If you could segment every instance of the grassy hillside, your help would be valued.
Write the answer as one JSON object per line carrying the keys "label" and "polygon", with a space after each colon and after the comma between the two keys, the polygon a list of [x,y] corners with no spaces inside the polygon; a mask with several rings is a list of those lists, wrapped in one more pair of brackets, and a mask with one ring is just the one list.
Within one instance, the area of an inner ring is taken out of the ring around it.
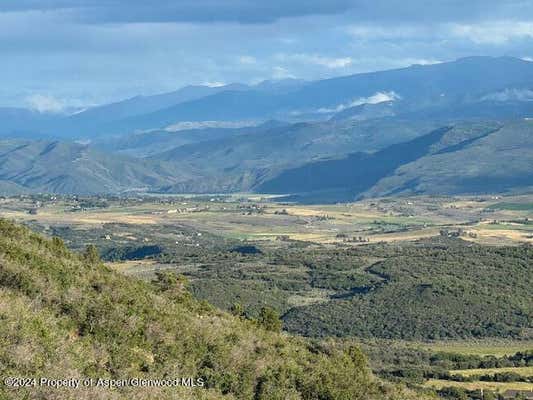
{"label": "grassy hillside", "polygon": [[[261,193],[294,194],[293,199],[302,202],[328,202],[349,201],[355,198],[389,196],[400,194],[453,194],[524,191],[533,188],[532,167],[532,122],[523,120],[511,122],[438,122],[410,121],[396,117],[359,121],[334,121],[285,125],[273,123],[262,126],[234,129],[212,129],[177,132],[151,132],[123,138],[111,138],[98,144],[104,151],[83,144],[52,141],[0,140],[0,191],[8,194],[11,185],[15,191],[91,194],[146,190],[170,193],[214,193],[252,191]],[[149,156],[142,159],[124,156]]]}
{"label": "grassy hillside", "polygon": [[385,387],[373,379],[367,369],[364,356],[356,346],[311,342],[276,332],[276,322],[266,313],[261,321],[247,321],[216,310],[207,304],[193,300],[186,289],[186,283],[172,275],[161,275],[154,283],[146,283],[114,273],[105,267],[91,249],[80,255],[69,252],[60,239],[48,240],[21,227],[0,219],[0,376],[64,378],[80,378],[85,377],[119,379],[135,377],[160,379],[188,377],[205,380],[205,387],[155,388],[127,388],[109,389],[93,387],[76,390],[35,387],[12,389],[0,384],[0,398],[19,399],[251,399],[401,399],[422,398],[401,389]]}
{"label": "grassy hillside", "polygon": [[[407,142],[393,145],[372,154],[358,152],[341,159],[312,162],[294,169],[287,169],[276,177],[259,185],[256,191],[267,193],[301,193],[301,199],[322,199],[330,192],[329,201],[340,201],[363,197],[393,196],[400,194],[445,194],[502,192],[530,189],[533,185],[533,177],[530,173],[533,167],[533,159],[531,155],[533,123],[529,120],[503,123],[488,122],[480,123],[454,123],[448,128],[442,128]],[[344,193],[343,199],[338,193]]]}
{"label": "grassy hillside", "polygon": [[[373,151],[426,134],[439,127],[437,122],[415,122],[396,119],[385,119],[368,121],[337,121],[317,123],[302,123],[276,127],[257,134],[250,134],[254,129],[243,129],[243,134],[181,146],[151,157],[152,161],[172,163],[181,169],[194,169],[202,179],[194,178],[181,181],[177,184],[168,188],[168,192],[196,192],[247,191],[272,178],[283,171],[325,158],[341,158],[354,151]],[[292,193],[294,189],[290,188],[283,193]],[[258,191],[267,189],[259,186]]]}
{"label": "grassy hillside", "polygon": [[407,163],[377,183],[366,195],[371,196],[377,196],[390,194],[425,193],[482,193],[511,191],[515,188],[533,188],[533,182],[533,151],[533,121],[518,121],[504,124],[501,128],[487,135],[481,135],[478,139],[465,137],[464,141],[445,148],[436,148],[425,156],[411,163]]}
{"label": "grassy hillside", "polygon": [[[167,175],[161,173],[156,167],[141,160],[135,160],[120,156],[104,153],[82,144],[56,141],[2,140],[0,144],[0,181],[9,182],[28,191],[44,192],[85,194],[90,193],[118,192],[122,190],[162,185],[171,181]],[[13,193],[9,187],[3,193]]]}

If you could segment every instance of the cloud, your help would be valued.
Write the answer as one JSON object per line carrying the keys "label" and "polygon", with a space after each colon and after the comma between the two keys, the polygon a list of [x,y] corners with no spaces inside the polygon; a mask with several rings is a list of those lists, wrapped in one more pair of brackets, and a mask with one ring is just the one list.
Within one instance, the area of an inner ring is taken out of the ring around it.
{"label": "cloud", "polygon": [[319,15],[349,15],[352,20],[369,22],[384,21],[408,22],[419,21],[435,23],[486,18],[511,18],[533,14],[533,5],[531,1],[517,0],[471,0],[467,2],[463,0],[295,0],[288,1],[282,0],[257,1],[253,0],[150,0],[78,0],[1,0],[0,11],[67,11],[81,20],[94,23],[105,22],[124,22],[128,23],[141,22],[237,22],[247,24],[258,24],[269,23],[285,18]]}
{"label": "cloud", "polygon": [[297,53],[295,54],[277,54],[276,59],[283,62],[296,62],[302,64],[311,64],[323,67],[330,69],[334,69],[345,68],[353,64],[353,59],[350,57],[328,57],[316,54],[311,54]]}
{"label": "cloud", "polygon": [[245,65],[252,65],[257,63],[257,61],[255,57],[244,55],[245,56],[240,56],[238,60],[240,64]]}
{"label": "cloud", "polygon": [[518,89],[516,88],[510,89],[509,88],[499,92],[491,93],[483,97],[482,100],[503,101],[533,101],[533,90],[527,89]]}
{"label": "cloud", "polygon": [[365,104],[376,104],[384,102],[395,101],[401,99],[399,95],[393,91],[389,91],[387,92],[378,92],[368,97],[363,97],[355,99],[348,103],[340,104],[332,108],[321,108],[316,111],[319,113],[328,114],[332,113],[336,113],[345,110],[345,109]]}
{"label": "cloud", "polygon": [[259,124],[254,121],[189,121],[183,121],[166,127],[164,130],[167,132],[177,132],[185,130],[199,129],[210,128],[240,128],[253,126],[257,126]]}
{"label": "cloud", "polygon": [[346,32],[356,40],[375,41],[390,41],[407,40],[416,42],[436,40],[465,39],[478,44],[501,44],[516,39],[529,39],[533,37],[533,21],[512,19],[508,20],[498,18],[487,20],[467,22],[437,22],[433,24],[406,24],[402,23],[393,25],[357,24],[346,27]]}
{"label": "cloud", "polygon": [[30,109],[37,111],[41,113],[59,113],[63,111],[65,107],[63,102],[51,96],[37,94],[26,97],[26,101]]}
{"label": "cloud", "polygon": [[340,68],[344,68],[351,65],[353,62],[352,58],[348,57],[336,58],[330,58],[318,56],[310,56],[306,58],[309,62],[332,69]]}
{"label": "cloud", "polygon": [[533,39],[533,21],[493,21],[475,24],[451,24],[450,31],[452,35],[457,37],[466,38],[477,44],[492,44],[499,45],[517,39]]}
{"label": "cloud", "polygon": [[207,81],[203,83],[202,84],[202,85],[210,87],[221,87],[226,85],[226,83],[218,81]]}
{"label": "cloud", "polygon": [[346,32],[355,39],[366,40],[387,40],[410,39],[423,37],[428,38],[434,36],[435,29],[434,25],[433,27],[422,25],[398,25],[392,26],[369,24],[359,24],[355,25],[350,25],[345,28]]}
{"label": "cloud", "polygon": [[532,28],[533,0],[474,0],[467,2],[455,0],[273,0],[266,2],[254,0],[64,0],[0,0],[0,52],[8,62],[0,64],[4,87],[0,95],[0,105],[19,106],[27,103],[27,97],[36,93],[51,95],[71,107],[72,99],[79,99],[82,105],[114,101],[140,94],[149,95],[207,81],[217,85],[223,82],[256,82],[268,79],[298,78],[313,80],[365,72],[405,67],[412,64],[430,64],[472,55],[508,56],[533,56]]}
{"label": "cloud", "polygon": [[70,12],[82,20],[93,23],[102,22],[123,22],[127,23],[142,22],[203,22],[207,23],[218,22],[263,23],[269,23],[285,17],[295,17],[311,15],[329,15],[343,13],[354,6],[354,1],[348,0],[300,0],[288,2],[281,0],[271,0],[263,2],[246,0],[152,0],[148,2],[143,0],[3,0],[0,3],[0,11],[52,11],[65,10]]}
{"label": "cloud", "polygon": [[281,80],[282,79],[294,79],[297,77],[296,76],[290,73],[286,68],[279,66],[275,66],[272,71],[272,78]]}

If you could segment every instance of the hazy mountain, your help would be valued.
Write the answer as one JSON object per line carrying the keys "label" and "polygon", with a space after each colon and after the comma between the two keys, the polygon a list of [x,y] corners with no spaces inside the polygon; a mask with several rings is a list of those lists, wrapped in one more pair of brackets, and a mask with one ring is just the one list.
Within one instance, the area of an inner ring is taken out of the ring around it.
{"label": "hazy mountain", "polygon": [[[3,193],[38,192],[81,193],[114,193],[128,191],[155,191],[171,193],[199,193],[253,191],[264,193],[290,194],[296,201],[327,202],[346,201],[361,197],[406,194],[448,194],[522,191],[533,190],[533,121],[457,123],[438,126],[402,121],[392,118],[365,121],[343,125],[338,123],[300,124],[269,128],[246,133],[226,131],[226,137],[182,145],[172,150],[140,159],[104,152],[87,145],[54,141],[0,140],[0,189]],[[219,129],[203,135],[220,135]],[[135,146],[128,150],[134,154]]]}
{"label": "hazy mountain", "polygon": [[377,120],[357,123],[352,121],[342,122],[301,123],[277,127],[254,133],[243,129],[247,133],[209,141],[185,145],[160,154],[152,155],[151,160],[192,167],[202,178],[180,183],[179,186],[168,187],[167,191],[196,191],[200,184],[203,191],[213,192],[249,190],[264,181],[272,178],[285,169],[292,168],[321,158],[342,157],[354,151],[375,151],[394,143],[402,142],[427,133],[439,125],[432,123],[423,123],[394,120]]}
{"label": "hazy mountain", "polygon": [[113,103],[90,108],[84,111],[71,116],[68,119],[73,123],[91,123],[96,124],[107,123],[137,115],[150,113],[162,109],[185,102],[194,100],[225,91],[241,91],[250,90],[249,86],[242,84],[228,84],[230,85],[213,86],[193,85],[184,87],[178,90],[171,92],[148,96],[139,96]]}
{"label": "hazy mountain", "polygon": [[288,124],[277,121],[268,121],[257,126],[251,126],[227,128],[218,127],[196,128],[177,130],[157,130],[153,131],[136,133],[108,138],[100,138],[92,143],[103,150],[116,152],[133,156],[142,157],[150,156],[167,151],[185,145],[205,142],[219,140],[239,135],[262,133],[270,129],[277,127],[287,126]]}
{"label": "hazy mountain", "polygon": [[444,127],[410,141],[394,145],[373,153],[355,153],[343,159],[314,162],[283,172],[273,179],[258,186],[256,191],[270,193],[296,193],[295,199],[308,200],[318,199],[332,201],[348,200],[360,197],[405,194],[448,194],[502,192],[533,189],[533,121],[521,121],[502,125],[494,123],[464,124]]}
{"label": "hazy mountain", "polygon": [[28,138],[45,137],[50,130],[50,125],[58,121],[57,120],[58,116],[54,114],[48,114],[21,108],[15,108],[5,107],[0,109],[0,137],[23,137]]}
{"label": "hazy mountain", "polygon": [[360,74],[311,82],[296,80],[266,81],[252,86],[235,84],[217,87],[191,86],[169,93],[152,96],[140,96],[111,104],[95,107],[73,115],[31,115],[31,117],[11,119],[0,112],[0,117],[12,122],[3,125],[0,131],[3,135],[23,132],[27,135],[43,135],[73,138],[91,138],[162,129],[182,122],[237,121],[255,124],[272,119],[297,122],[350,118],[360,120],[394,115],[412,119],[443,118],[514,118],[531,116],[533,112],[533,62],[509,57],[471,57],[455,61],[431,65],[416,65],[399,69]]}
{"label": "hazy mountain", "polygon": [[13,188],[22,191],[66,193],[114,193],[126,190],[142,190],[149,187],[153,188],[167,183],[172,180],[157,171],[157,167],[141,161],[99,152],[85,145],[53,141],[0,140],[0,189],[9,194]]}
{"label": "hazy mountain", "polygon": [[[382,101],[392,101],[400,103],[397,113],[410,113],[430,107],[439,110],[444,116],[446,108],[466,104],[470,105],[470,113],[467,117],[477,117],[473,104],[485,101],[495,94],[507,91],[522,91],[526,93],[533,87],[533,62],[509,57],[471,57],[451,62],[431,65],[419,65],[393,70],[359,74],[343,77],[310,82],[295,90],[280,93],[269,91],[252,90],[244,91],[227,91],[192,101],[183,103],[151,113],[126,119],[114,127],[118,130],[125,129],[130,126],[136,126],[141,129],[157,128],[182,120],[196,121],[209,120],[257,120],[275,118],[280,119],[299,120],[311,118],[323,119],[349,108],[366,103],[375,104]],[[500,106],[507,101],[500,96]],[[487,114],[482,106],[481,116]]]}
{"label": "hazy mountain", "polygon": [[[28,138],[55,136],[90,138],[91,147],[65,142],[5,141],[1,143],[0,188],[6,191],[114,192],[135,189],[169,192],[220,192],[252,190],[281,193],[312,193],[311,197],[335,200],[360,196],[418,192],[429,193],[519,189],[530,185],[529,157],[531,128],[524,118],[533,116],[533,63],[513,58],[472,57],[452,62],[355,75],[312,82],[295,80],[265,81],[254,86],[230,85],[214,88],[203,86],[189,87],[167,94],[135,98],[85,111],[69,117],[49,115],[18,109],[0,109],[4,134]],[[432,151],[437,144],[449,140],[454,134],[465,142],[463,146],[439,155]],[[468,178],[457,173],[457,162],[469,166]],[[524,155],[513,149],[519,136],[525,149]],[[303,122],[260,122],[275,117]],[[479,147],[479,155],[466,151],[475,145]],[[439,171],[432,169],[430,165],[439,165]],[[484,140],[476,133],[489,135]],[[480,155],[491,154],[488,161]],[[505,127],[492,133],[496,126]]]}

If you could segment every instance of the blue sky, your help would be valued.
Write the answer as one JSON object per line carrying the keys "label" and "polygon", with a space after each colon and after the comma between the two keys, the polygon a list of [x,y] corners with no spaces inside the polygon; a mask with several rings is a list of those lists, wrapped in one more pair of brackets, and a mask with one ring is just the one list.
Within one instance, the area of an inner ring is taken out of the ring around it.
{"label": "blue sky", "polygon": [[137,95],[170,91],[189,84],[215,85],[234,82],[254,83],[262,80],[288,78],[317,79],[368,71],[444,61],[471,55],[506,55],[533,59],[533,1],[458,0],[299,0],[295,1],[197,0],[175,1],[149,0],[0,0],[0,43],[2,87],[0,94],[0,106],[20,106],[53,112],[107,102]]}

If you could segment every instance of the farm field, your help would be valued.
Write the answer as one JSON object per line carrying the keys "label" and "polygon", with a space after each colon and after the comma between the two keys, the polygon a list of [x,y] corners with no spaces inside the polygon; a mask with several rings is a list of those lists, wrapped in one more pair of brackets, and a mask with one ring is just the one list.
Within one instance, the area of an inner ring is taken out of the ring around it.
{"label": "farm field", "polygon": [[530,207],[532,196],[515,196],[503,199],[499,196],[452,197],[420,197],[366,200],[358,202],[333,205],[302,205],[279,202],[279,198],[240,195],[219,197],[152,197],[121,199],[102,199],[64,198],[53,200],[37,200],[33,197],[4,198],[0,203],[0,213],[6,218],[21,222],[33,221],[48,225],[66,225],[81,229],[88,229],[106,224],[155,225],[182,225],[194,230],[207,232],[228,239],[263,241],[274,241],[281,238],[323,244],[350,244],[408,241],[439,235],[441,230],[449,230],[451,235],[459,235],[466,240],[477,243],[496,245],[523,243],[533,243],[533,226],[529,218],[533,213]]}
{"label": "farm field", "polygon": [[471,391],[480,390],[480,389],[493,391],[497,393],[502,393],[508,390],[516,390],[533,391],[533,384],[526,382],[483,382],[479,381],[471,382],[457,382],[445,380],[431,379],[426,382],[424,386],[436,389],[441,389],[447,387],[455,387]]}
{"label": "farm field", "polygon": [[451,374],[455,374],[464,376],[487,375],[493,375],[499,373],[504,373],[511,372],[526,377],[533,376],[533,366],[528,366],[524,367],[512,367],[475,369],[455,370],[450,371]]}
{"label": "farm field", "polygon": [[517,341],[501,339],[489,339],[491,340],[458,341],[451,340],[449,341],[434,342],[421,344],[420,347],[434,352],[458,353],[465,355],[492,356],[500,357],[504,356],[508,356],[519,352],[533,349],[533,340],[521,340]]}

